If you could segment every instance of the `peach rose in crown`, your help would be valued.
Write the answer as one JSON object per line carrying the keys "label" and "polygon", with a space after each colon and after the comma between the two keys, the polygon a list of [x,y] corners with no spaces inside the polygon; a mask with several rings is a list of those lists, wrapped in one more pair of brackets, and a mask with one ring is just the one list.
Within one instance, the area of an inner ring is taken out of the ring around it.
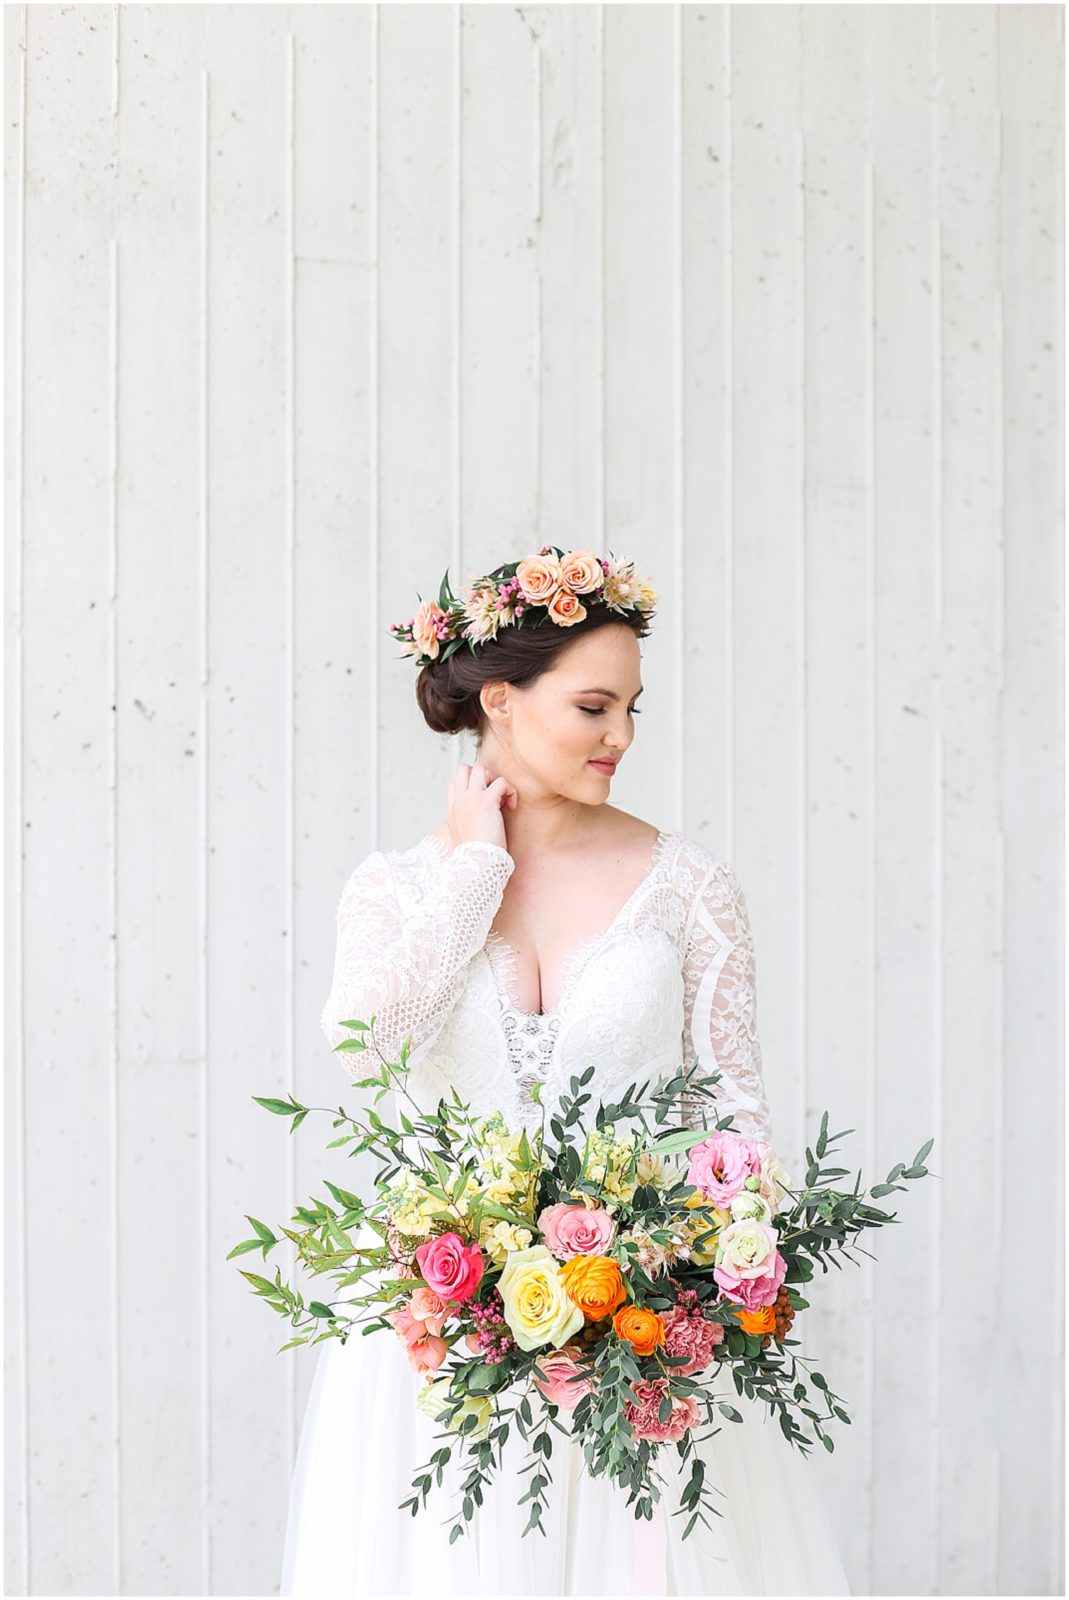
{"label": "peach rose in crown", "polygon": [[534,604],[547,604],[551,597],[560,589],[562,582],[561,564],[556,557],[531,556],[518,563],[514,576],[518,580],[527,600]]}
{"label": "peach rose in crown", "polygon": [[561,589],[554,594],[547,607],[547,612],[550,618],[559,625],[569,626],[579,622],[586,616],[587,610],[576,595],[569,590]]}
{"label": "peach rose in crown", "polygon": [[560,565],[563,583],[575,594],[587,593],[601,586],[605,575],[599,560],[592,552],[586,550],[570,551],[562,559]]}
{"label": "peach rose in crown", "polygon": [[559,1260],[567,1260],[577,1255],[603,1255],[614,1238],[616,1228],[615,1219],[602,1207],[589,1208],[584,1204],[557,1203],[544,1208],[537,1219],[546,1246]]}

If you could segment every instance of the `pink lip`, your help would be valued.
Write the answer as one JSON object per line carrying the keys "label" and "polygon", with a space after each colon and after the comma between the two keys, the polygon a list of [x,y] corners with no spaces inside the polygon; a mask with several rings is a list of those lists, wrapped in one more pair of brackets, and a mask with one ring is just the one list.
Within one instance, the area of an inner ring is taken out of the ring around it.
{"label": "pink lip", "polygon": [[593,760],[590,764],[595,765],[604,770],[613,771],[618,763],[617,761],[601,760]]}

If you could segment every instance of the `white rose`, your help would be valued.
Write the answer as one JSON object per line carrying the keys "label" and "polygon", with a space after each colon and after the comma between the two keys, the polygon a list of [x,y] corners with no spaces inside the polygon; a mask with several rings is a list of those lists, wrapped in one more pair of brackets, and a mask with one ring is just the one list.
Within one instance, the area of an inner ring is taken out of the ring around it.
{"label": "white rose", "polygon": [[793,1179],[781,1162],[775,1150],[770,1145],[763,1155],[760,1167],[760,1186],[758,1192],[766,1201],[773,1213],[794,1203],[786,1192],[786,1186],[793,1186]]}
{"label": "white rose", "polygon": [[766,1224],[756,1220],[748,1219],[731,1223],[719,1233],[716,1266],[725,1266],[736,1276],[742,1278],[761,1276],[770,1270],[775,1259],[777,1241],[775,1230]]}
{"label": "white rose", "polygon": [[771,1222],[773,1214],[771,1207],[762,1194],[744,1189],[731,1200],[728,1209],[733,1220],[740,1221],[751,1219],[766,1223]]}

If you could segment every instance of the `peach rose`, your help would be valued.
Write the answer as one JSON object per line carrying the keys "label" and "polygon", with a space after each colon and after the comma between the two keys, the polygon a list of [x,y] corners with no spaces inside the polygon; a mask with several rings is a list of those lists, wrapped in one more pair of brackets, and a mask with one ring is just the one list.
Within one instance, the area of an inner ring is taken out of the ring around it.
{"label": "peach rose", "polygon": [[586,616],[587,611],[576,595],[569,590],[561,589],[554,594],[547,607],[548,616],[559,625],[569,626],[579,622]]}
{"label": "peach rose", "polygon": [[631,1303],[620,1308],[614,1316],[612,1326],[619,1340],[629,1342],[635,1353],[640,1356],[652,1355],[657,1346],[665,1343],[666,1336],[664,1322],[658,1314],[649,1309]]}
{"label": "peach rose", "polygon": [[407,1305],[412,1317],[424,1323],[428,1332],[436,1336],[441,1335],[444,1323],[451,1314],[443,1299],[433,1290],[427,1287],[421,1286],[414,1290]]}
{"label": "peach rose", "polygon": [[589,592],[599,587],[604,579],[604,573],[599,560],[592,552],[586,550],[570,551],[563,557],[560,564],[563,583],[574,593],[579,594]]}
{"label": "peach rose", "polygon": [[400,1338],[411,1369],[417,1373],[430,1373],[437,1370],[442,1364],[448,1351],[448,1346],[444,1340],[429,1331],[426,1323],[413,1315],[407,1306],[402,1306],[389,1313],[387,1317]]}
{"label": "peach rose", "polygon": [[520,561],[514,572],[527,600],[534,604],[546,604],[561,586],[562,580],[560,561],[553,557],[531,556]]}
{"label": "peach rose", "polygon": [[626,1299],[626,1291],[617,1261],[601,1255],[578,1255],[563,1264],[559,1271],[569,1297],[590,1322],[598,1321],[612,1314]]}

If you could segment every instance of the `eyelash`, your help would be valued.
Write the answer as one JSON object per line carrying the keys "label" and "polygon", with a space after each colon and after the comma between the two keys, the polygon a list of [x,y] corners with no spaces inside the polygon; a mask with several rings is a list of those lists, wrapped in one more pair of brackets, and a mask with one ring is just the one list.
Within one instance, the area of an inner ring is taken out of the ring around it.
{"label": "eyelash", "polygon": [[[605,713],[605,707],[595,708],[580,707],[580,709],[590,715],[601,715]],[[642,714],[641,708],[633,707],[630,711],[630,715],[638,715]]]}

